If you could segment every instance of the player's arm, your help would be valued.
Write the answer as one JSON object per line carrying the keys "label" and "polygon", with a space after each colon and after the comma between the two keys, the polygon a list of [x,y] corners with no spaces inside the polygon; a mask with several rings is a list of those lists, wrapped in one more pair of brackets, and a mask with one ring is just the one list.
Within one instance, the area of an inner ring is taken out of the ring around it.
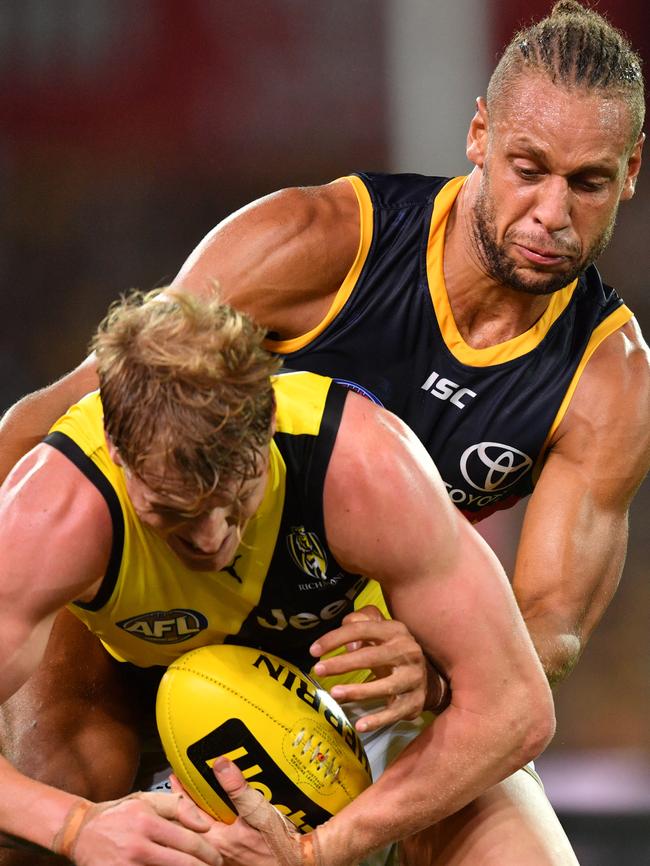
{"label": "player's arm", "polygon": [[[211,294],[218,281],[223,299],[252,316],[281,339],[291,338],[306,332],[320,322],[357,255],[359,242],[359,208],[353,188],[347,180],[340,180],[320,187],[287,189],[258,200],[236,212],[218,225],[201,241],[182,267],[173,284],[197,295]],[[93,361],[90,357],[78,368],[51,385],[24,397],[5,414],[0,423],[0,482],[4,479],[17,460],[44,437],[53,423],[74,403],[98,386]]]}
{"label": "player's arm", "polygon": [[280,339],[286,339],[302,335],[321,322],[358,253],[360,234],[359,206],[352,186],[345,178],[323,186],[285,189],[258,200],[237,211],[216,226],[199,244],[184,264],[172,284],[200,296],[212,293],[217,281],[221,299],[248,314]]}
{"label": "player's arm", "polygon": [[491,550],[451,503],[431,459],[413,433],[395,417],[371,406],[363,399],[350,394],[330,463],[325,488],[325,517],[328,542],[335,556],[347,569],[373,577],[380,582],[392,615],[407,627],[451,683],[451,703],[429,728],[414,740],[373,785],[319,831],[322,848],[353,854],[348,860],[428,826],[453,813],[541,752],[555,727],[550,693],[506,576]]}
{"label": "player's arm", "polygon": [[81,598],[101,580],[108,562],[112,538],[112,529],[108,507],[98,491],[64,455],[45,444],[39,444],[20,461],[0,489],[0,700],[4,700],[20,687],[39,663],[44,651],[54,617],[60,608],[70,601]]}
{"label": "player's arm", "polygon": [[69,407],[98,386],[92,355],[78,367],[49,386],[27,395],[7,410],[0,420],[0,483],[4,480],[17,461],[44,438],[52,425]]}
{"label": "player's arm", "polygon": [[328,543],[338,561],[347,569],[379,579],[393,615],[403,621],[450,681],[452,698],[449,707],[407,747],[374,784],[315,832],[292,842],[266,822],[274,820],[270,810],[244,786],[235,766],[222,761],[214,765],[219,779],[237,799],[242,795],[246,820],[261,829],[282,863],[301,862],[280,852],[301,847],[309,862],[311,845],[317,844],[324,866],[346,866],[393,841],[403,838],[453,813],[541,752],[552,735],[554,724],[551,692],[505,575],[493,553],[450,502],[432,462],[417,438],[399,420],[355,395],[349,395],[325,483],[325,519]]}
{"label": "player's arm", "polygon": [[[35,668],[42,656],[56,612],[68,602],[78,598],[91,599],[106,570],[112,542],[112,528],[108,507],[98,491],[64,455],[43,443],[27,454],[16,466],[0,490],[0,700],[14,692]],[[221,857],[203,836],[212,824],[186,797],[142,794],[107,803],[96,804],[25,777],[0,756],[0,832],[44,848],[70,854],[74,845],[74,861],[89,866],[141,866],[153,862],[175,866],[220,865]]]}
{"label": "player's arm", "polygon": [[633,321],[604,341],[588,362],[540,476],[526,512],[518,553],[513,584],[518,603],[551,683],[560,681],[570,672],[617,588],[626,555],[629,505],[650,464],[650,371],[648,351]]}

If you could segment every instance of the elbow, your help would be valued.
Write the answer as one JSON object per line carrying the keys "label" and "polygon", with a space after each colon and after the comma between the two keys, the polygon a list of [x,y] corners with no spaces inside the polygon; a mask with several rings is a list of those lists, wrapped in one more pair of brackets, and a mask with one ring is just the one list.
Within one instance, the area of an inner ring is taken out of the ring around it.
{"label": "elbow", "polygon": [[545,679],[539,681],[535,686],[528,689],[527,693],[519,707],[519,748],[518,765],[522,766],[538,757],[545,749],[551,741],[555,733],[556,725],[555,710],[552,694],[548,683]]}

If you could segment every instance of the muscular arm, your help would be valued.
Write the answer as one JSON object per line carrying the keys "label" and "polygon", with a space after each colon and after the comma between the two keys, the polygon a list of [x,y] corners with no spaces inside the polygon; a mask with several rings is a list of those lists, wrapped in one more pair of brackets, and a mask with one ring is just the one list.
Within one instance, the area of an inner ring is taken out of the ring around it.
{"label": "muscular arm", "polygon": [[283,339],[299,336],[319,323],[327,311],[336,292],[353,264],[359,246],[360,222],[358,205],[352,185],[344,179],[319,187],[285,189],[250,204],[227,218],[208,234],[189,257],[172,283],[198,296],[210,293],[218,281],[223,300],[246,312],[262,325]]}
{"label": "muscular arm", "polygon": [[[26,455],[16,466],[0,490],[0,701],[16,690],[35,668],[43,653],[54,615],[61,606],[76,598],[92,598],[107,566],[112,540],[112,527],[107,505],[92,484],[59,452],[42,443]],[[115,801],[96,804],[28,778],[0,756],[0,832],[55,851],[66,838],[62,831],[76,806],[86,809],[82,832],[72,836],[75,841],[74,861],[89,866],[143,866],[148,863],[161,862],[219,866],[223,859],[204,836],[212,824],[187,798],[156,794],[138,794]]]}
{"label": "muscular arm", "polygon": [[347,402],[324,489],[327,539],[338,560],[347,568],[379,579],[394,617],[403,621],[451,682],[452,704],[401,755],[367,791],[317,831],[328,865],[356,862],[369,852],[432,824],[452,813],[542,751],[553,731],[553,712],[549,689],[506,577],[491,551],[450,503],[438,475],[423,447],[401,422],[352,394]]}
{"label": "muscular arm", "polygon": [[0,700],[4,700],[21,686],[41,660],[55,614],[68,602],[80,597],[101,580],[107,566],[112,539],[112,528],[108,508],[100,494],[69,460],[48,445],[41,444],[26,455],[15,468],[0,490]]}
{"label": "muscular arm", "polygon": [[562,680],[575,665],[589,637],[605,611],[617,587],[625,560],[628,531],[628,511],[633,497],[650,464],[650,376],[647,350],[635,324],[631,323],[608,338],[595,352],[584,372],[527,508],[518,552],[513,587],[522,613],[551,684]]}
{"label": "muscular arm", "polygon": [[[287,189],[263,198],[239,210],[214,228],[199,244],[182,267],[172,284],[198,295],[210,294],[218,281],[223,299],[254,317],[258,322],[283,339],[300,335],[316,325],[326,313],[336,292],[354,261],[359,243],[359,212],[355,194],[349,181],[341,180],[321,187]],[[7,412],[0,422],[0,482],[4,479],[16,461],[45,436],[51,426],[73,403],[98,386],[93,363],[90,357],[81,366],[53,384],[25,397]]]}
{"label": "muscular arm", "polygon": [[52,384],[24,397],[6,412],[0,420],[0,483],[5,479],[17,461],[42,440],[52,425],[69,407],[98,386],[92,355],[77,368]]}

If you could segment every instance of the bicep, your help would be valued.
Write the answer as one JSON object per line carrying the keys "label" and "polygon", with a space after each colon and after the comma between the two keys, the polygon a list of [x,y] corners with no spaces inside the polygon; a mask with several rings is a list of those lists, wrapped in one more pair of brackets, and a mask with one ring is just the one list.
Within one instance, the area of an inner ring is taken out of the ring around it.
{"label": "bicep", "polygon": [[626,554],[629,508],[635,493],[648,470],[650,455],[649,367],[647,351],[632,322],[603,343],[591,359],[579,383],[558,436],[546,460],[525,514],[513,583],[518,602],[527,621],[543,617],[580,641],[589,635],[601,617],[618,584]]}
{"label": "bicep", "polygon": [[40,660],[55,615],[62,606],[80,596],[91,586],[100,580],[106,570],[112,542],[112,527],[107,505],[99,493],[63,455],[46,445],[40,445],[19,462],[0,492],[0,661],[2,689],[5,697],[23,681]]}
{"label": "bicep", "polygon": [[[487,692],[506,683],[525,682],[540,675],[539,665],[506,576],[493,552],[452,504],[430,458],[410,431],[351,396],[347,399],[343,426],[346,431],[348,423],[354,432],[336,443],[325,486],[326,526],[329,545],[343,566],[379,581],[393,616],[403,622],[435,664],[453,681],[454,700],[466,700],[469,706],[484,705]],[[378,435],[366,432],[380,418]]]}
{"label": "bicep", "polygon": [[438,548],[442,553],[449,544],[445,560],[430,559],[420,571],[399,572],[397,565],[381,581],[392,615],[407,625],[429,656],[451,681],[455,704],[477,712],[485,708],[485,695],[538,676],[539,672],[534,651],[506,575],[493,552],[468,522],[459,513],[443,537],[438,538]]}

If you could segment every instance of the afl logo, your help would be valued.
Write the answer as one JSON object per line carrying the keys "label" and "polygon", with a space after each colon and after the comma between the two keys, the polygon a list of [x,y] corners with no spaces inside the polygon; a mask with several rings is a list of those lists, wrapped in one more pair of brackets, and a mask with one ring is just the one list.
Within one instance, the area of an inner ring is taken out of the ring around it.
{"label": "afl logo", "polygon": [[286,536],[287,546],[291,557],[298,568],[311,577],[326,581],[327,560],[325,552],[316,533],[306,530],[304,526],[291,527],[291,532]]}
{"label": "afl logo", "polygon": [[118,627],[138,638],[157,644],[171,644],[183,642],[190,639],[208,626],[207,618],[199,612],[189,609],[174,609],[166,611],[156,611],[143,613],[117,623]]}
{"label": "afl logo", "polygon": [[523,452],[511,446],[495,442],[483,442],[472,446],[464,451],[460,461],[460,468],[463,476],[468,483],[477,490],[490,493],[496,490],[502,490],[510,487],[518,481],[531,469],[533,462],[531,458]]}

